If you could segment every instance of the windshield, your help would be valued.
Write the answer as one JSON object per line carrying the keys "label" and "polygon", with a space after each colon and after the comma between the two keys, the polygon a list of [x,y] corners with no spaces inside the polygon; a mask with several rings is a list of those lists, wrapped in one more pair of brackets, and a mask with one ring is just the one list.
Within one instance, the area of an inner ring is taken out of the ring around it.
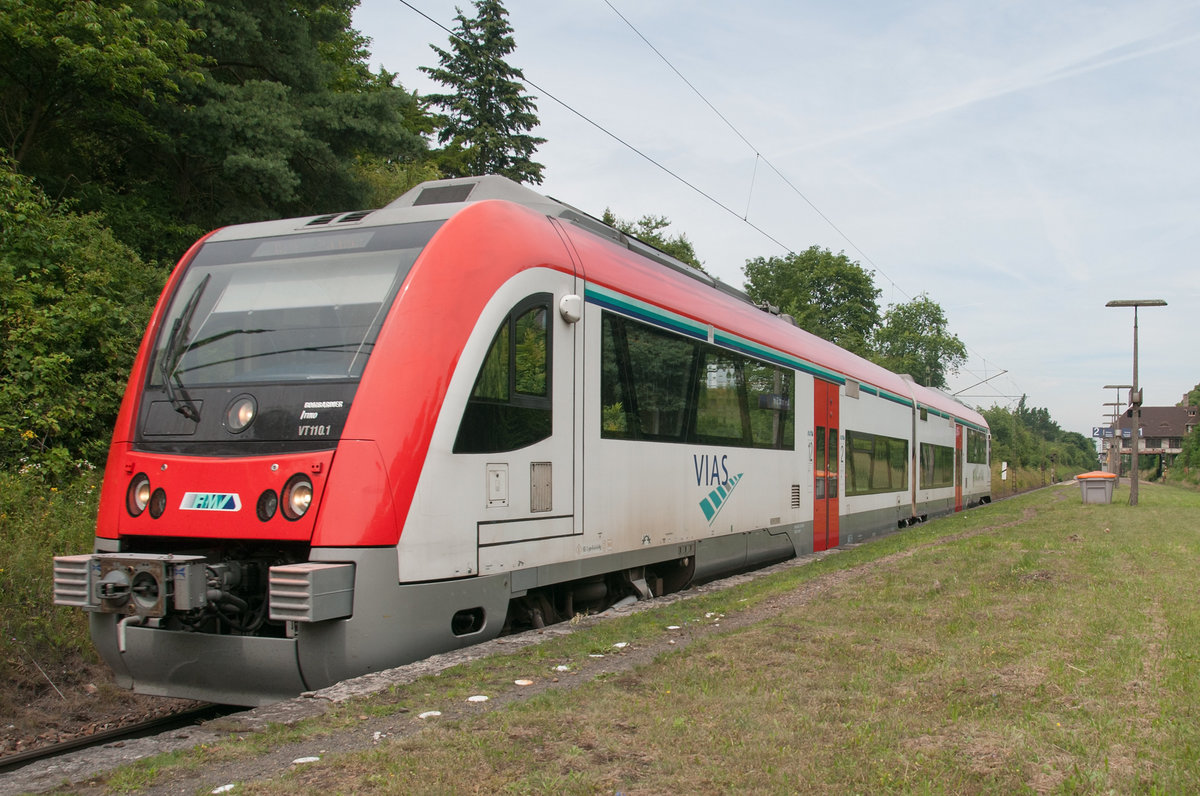
{"label": "windshield", "polygon": [[417,256],[442,222],[426,222],[398,226],[338,231],[249,240],[208,242],[197,254],[175,294],[157,342],[150,384],[174,393],[191,386],[261,382],[359,379],[391,302]]}

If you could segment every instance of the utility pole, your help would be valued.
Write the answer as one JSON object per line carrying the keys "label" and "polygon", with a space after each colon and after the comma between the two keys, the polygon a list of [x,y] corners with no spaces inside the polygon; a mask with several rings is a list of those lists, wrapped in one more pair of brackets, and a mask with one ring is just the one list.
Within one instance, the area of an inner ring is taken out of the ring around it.
{"label": "utility pole", "polygon": [[1138,492],[1139,472],[1138,457],[1140,446],[1140,425],[1142,398],[1141,391],[1138,387],[1138,308],[1149,306],[1167,306],[1167,301],[1160,299],[1138,299],[1134,300],[1111,300],[1106,303],[1106,307],[1134,307],[1133,377],[1130,392],[1130,401],[1133,423],[1131,431],[1131,483],[1129,505],[1134,506],[1138,505]]}

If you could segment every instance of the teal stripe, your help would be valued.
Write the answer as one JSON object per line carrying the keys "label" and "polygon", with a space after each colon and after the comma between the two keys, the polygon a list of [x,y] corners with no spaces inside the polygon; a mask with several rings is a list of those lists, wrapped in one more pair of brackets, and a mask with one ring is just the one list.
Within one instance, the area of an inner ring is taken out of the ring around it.
{"label": "teal stripe", "polygon": [[714,341],[719,344],[766,361],[785,366],[843,385],[846,381],[846,377],[833,371],[799,358],[723,332],[717,331],[714,336]]}
{"label": "teal stripe", "polygon": [[899,404],[908,408],[913,408],[914,404],[910,399],[895,395],[883,390],[879,390],[879,397],[892,402]]}
{"label": "teal stripe", "polygon": [[[590,283],[585,285],[585,301],[703,341],[708,341],[709,327],[675,313]],[[842,385],[846,383],[847,377],[811,362],[716,329],[713,342],[723,346],[775,364],[783,366]],[[861,383],[859,389],[873,396],[910,408],[914,407],[913,400]],[[914,406],[944,419],[949,419],[980,432],[989,433],[986,428],[955,416],[918,403]]]}
{"label": "teal stripe", "polygon": [[585,301],[661,326],[700,340],[708,341],[708,327],[685,317],[661,309],[652,305],[593,286],[589,285],[585,292]]}
{"label": "teal stripe", "polygon": [[972,422],[922,404],[918,404],[919,408],[924,410],[933,415],[944,419],[951,420],[959,424],[985,434],[990,432],[989,430]]}

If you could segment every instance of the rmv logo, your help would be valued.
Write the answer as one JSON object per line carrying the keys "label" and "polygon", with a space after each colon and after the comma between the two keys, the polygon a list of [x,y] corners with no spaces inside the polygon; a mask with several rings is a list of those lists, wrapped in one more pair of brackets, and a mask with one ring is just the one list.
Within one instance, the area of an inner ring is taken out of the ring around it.
{"label": "rmv logo", "polygon": [[202,493],[188,492],[184,496],[179,509],[188,510],[229,511],[239,511],[241,507],[240,496],[236,493]]}

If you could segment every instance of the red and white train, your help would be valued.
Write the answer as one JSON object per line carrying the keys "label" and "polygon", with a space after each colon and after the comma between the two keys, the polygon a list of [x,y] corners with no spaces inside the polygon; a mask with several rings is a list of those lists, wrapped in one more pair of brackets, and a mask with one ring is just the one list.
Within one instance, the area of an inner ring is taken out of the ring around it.
{"label": "red and white train", "polygon": [[55,559],[55,601],[88,610],[95,644],[122,684],[139,692],[249,705],[270,701],[492,638],[508,625],[547,623],[626,598],[663,594],[729,572],[866,538],[990,499],[988,427],[978,412],[825,342],[751,303],[744,295],[566,206],[497,176],[425,183],[381,210],[241,225],[216,231],[192,246],[174,270],[145,335],[119,415],[106,468],[94,553]]}

